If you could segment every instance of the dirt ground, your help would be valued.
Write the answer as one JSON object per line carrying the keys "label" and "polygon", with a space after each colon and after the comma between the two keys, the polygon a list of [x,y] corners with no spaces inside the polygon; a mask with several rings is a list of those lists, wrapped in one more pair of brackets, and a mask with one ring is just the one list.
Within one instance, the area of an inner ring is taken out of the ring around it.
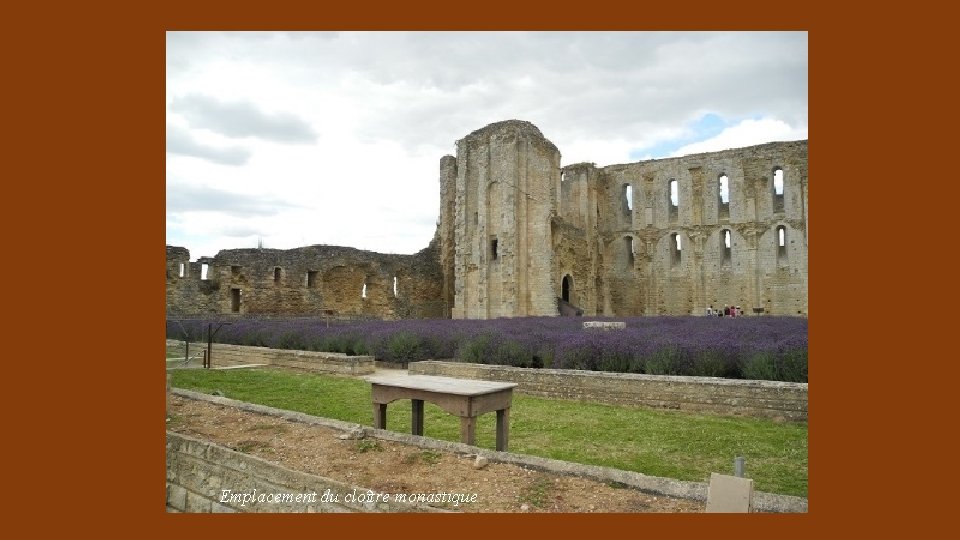
{"label": "dirt ground", "polygon": [[444,492],[477,494],[476,502],[464,502],[455,508],[449,503],[435,506],[465,512],[671,512],[704,512],[704,503],[647,494],[633,489],[585,479],[528,470],[515,465],[490,463],[481,469],[474,468],[474,457],[433,450],[377,439],[343,440],[338,438],[343,432],[324,427],[308,425],[177,396],[171,396],[170,417],[167,424],[169,430],[203,439],[280,464],[288,468],[314,474],[387,494]]}

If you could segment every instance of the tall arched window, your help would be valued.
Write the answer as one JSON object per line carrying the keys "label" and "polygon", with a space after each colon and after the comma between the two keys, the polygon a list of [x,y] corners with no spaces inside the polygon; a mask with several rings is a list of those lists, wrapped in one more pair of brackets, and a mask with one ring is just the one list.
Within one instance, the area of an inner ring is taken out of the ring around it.
{"label": "tall arched window", "polygon": [[774,168],[773,181],[773,212],[784,212],[784,193],[785,189],[784,182],[784,174],[782,168],[778,167]]}
{"label": "tall arched window", "polygon": [[671,178],[668,182],[669,194],[669,202],[668,206],[669,214],[669,219],[676,220],[678,216],[679,199],[678,184],[676,179]]}
{"label": "tall arched window", "polygon": [[777,255],[778,261],[785,261],[787,258],[787,237],[786,230],[785,226],[781,225],[776,228],[777,238],[777,246],[778,244]]}
{"label": "tall arched window", "polygon": [[675,233],[670,235],[671,259],[671,265],[675,266],[680,264],[682,260],[682,249],[681,238],[679,234]]}
{"label": "tall arched window", "polygon": [[631,268],[634,262],[634,253],[633,238],[628,235],[625,239],[625,243],[626,261]]}
{"label": "tall arched window", "polygon": [[731,239],[731,235],[730,230],[724,229],[721,234],[721,251],[722,257],[721,259],[723,264],[730,264],[732,259]]}
{"label": "tall arched window", "polygon": [[632,186],[629,184],[623,184],[623,207],[624,213],[628,213],[632,212]]}
{"label": "tall arched window", "polygon": [[718,177],[718,212],[720,218],[729,218],[729,203],[730,199],[729,186],[729,177],[724,173]]}

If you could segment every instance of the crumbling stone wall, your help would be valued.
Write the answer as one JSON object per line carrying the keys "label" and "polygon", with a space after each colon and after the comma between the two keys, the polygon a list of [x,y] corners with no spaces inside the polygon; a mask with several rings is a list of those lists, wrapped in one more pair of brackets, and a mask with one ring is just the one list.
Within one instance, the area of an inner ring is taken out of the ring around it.
{"label": "crumbling stone wall", "polygon": [[443,316],[442,291],[442,275],[438,262],[437,243],[433,241],[429,247],[414,255],[381,254],[347,247],[318,245],[286,250],[256,248],[223,250],[209,260],[208,279],[201,280],[199,263],[191,264],[191,273],[182,277],[178,274],[180,261],[189,259],[189,252],[183,248],[167,246],[167,311],[173,314],[225,313],[287,315],[322,315],[353,316],[388,319],[407,318],[435,318]]}
{"label": "crumbling stone wall", "polygon": [[511,366],[435,361],[423,361],[410,364],[410,374],[446,376],[490,381],[519,383],[516,391],[531,395],[614,404],[623,404],[665,409],[705,412],[716,414],[803,421],[808,419],[808,384],[776,381],[737,380],[708,377],[668,376],[601,372],[578,370],[518,368]]}
{"label": "crumbling stone wall", "polygon": [[512,120],[493,124],[474,132],[457,142],[454,216],[442,215],[441,226],[452,218],[454,235],[454,293],[453,318],[489,318],[506,316],[553,315],[558,312],[552,277],[554,265],[550,221],[556,215],[559,193],[560,153],[532,123]]}
{"label": "crumbling stone wall", "polygon": [[[277,512],[440,512],[444,510],[400,501],[379,499],[374,501],[353,502],[343,495],[368,492],[366,488],[315,475],[289,469],[255,456],[242,453],[217,444],[174,432],[166,431],[166,499],[167,511],[196,513]],[[327,491],[341,495],[335,502],[323,496]]]}
{"label": "crumbling stone wall", "polygon": [[[565,279],[568,298],[587,315],[624,316],[702,314],[710,306],[738,305],[747,312],[807,316],[807,141],[770,143],[751,147],[603,167],[584,162],[556,169],[560,152],[529,122],[509,121],[492,124],[458,141],[455,165],[447,155],[441,163],[441,224],[444,253],[455,253],[442,263],[445,280],[454,282],[452,318],[484,318],[525,315],[557,315],[556,299],[563,296]],[[783,195],[775,194],[774,174],[782,173]],[[720,176],[724,176],[728,194],[724,202],[720,196]],[[676,201],[671,201],[671,181],[676,183]],[[785,246],[779,246],[781,227]]]}
{"label": "crumbling stone wall", "polygon": [[189,251],[185,248],[167,245],[166,250],[166,303],[168,312],[181,313],[214,313],[218,312],[216,301],[219,285],[219,281],[215,279],[201,280],[202,266],[213,262],[211,258],[202,257],[191,263]]}
{"label": "crumbling stone wall", "polygon": [[[560,151],[530,122],[512,120],[491,124],[457,141],[457,154],[440,160],[440,220],[431,245],[415,255],[386,255],[339,246],[311,246],[289,250],[250,249],[224,250],[214,257],[191,262],[185,248],[167,246],[167,309],[173,313],[255,313],[285,315],[333,314],[381,318],[484,318],[558,314],[558,299],[564,295],[586,315],[614,316],[703,314],[708,306],[740,305],[746,312],[807,316],[807,141],[778,142],[736,149],[603,167],[582,163],[560,167]],[[721,201],[720,177],[724,177],[729,200]],[[200,280],[201,265],[209,264],[209,279]],[[671,182],[676,183],[676,203],[671,202]],[[774,177],[782,181],[782,195],[776,192]]]}
{"label": "crumbling stone wall", "polygon": [[[793,141],[594,169],[580,164],[564,168],[564,180],[584,185],[563,192],[596,191],[600,253],[584,255],[599,261],[596,270],[603,293],[596,305],[582,305],[586,312],[607,315],[630,315],[701,314],[709,306],[740,305],[745,311],[784,315],[807,315],[807,141]],[[582,223],[593,215],[593,209],[565,203],[562,219]],[[724,175],[729,189],[728,203],[720,202],[720,177]],[[777,197],[773,179],[778,169],[782,173],[783,193]],[[671,205],[670,181],[676,181],[678,199]],[[724,232],[730,234],[730,249],[724,250]],[[779,228],[785,232],[784,247],[779,246]],[[627,250],[631,244],[634,252],[632,260]],[[677,236],[682,249],[676,249]],[[624,197],[630,192],[629,205]]]}

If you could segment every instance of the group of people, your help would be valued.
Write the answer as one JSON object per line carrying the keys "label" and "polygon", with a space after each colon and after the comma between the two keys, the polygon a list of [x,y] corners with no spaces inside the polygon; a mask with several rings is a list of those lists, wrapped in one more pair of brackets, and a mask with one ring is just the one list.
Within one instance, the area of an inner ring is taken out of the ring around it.
{"label": "group of people", "polygon": [[731,306],[725,305],[723,309],[714,309],[712,305],[706,309],[706,316],[733,317],[743,316],[743,309],[739,306]]}

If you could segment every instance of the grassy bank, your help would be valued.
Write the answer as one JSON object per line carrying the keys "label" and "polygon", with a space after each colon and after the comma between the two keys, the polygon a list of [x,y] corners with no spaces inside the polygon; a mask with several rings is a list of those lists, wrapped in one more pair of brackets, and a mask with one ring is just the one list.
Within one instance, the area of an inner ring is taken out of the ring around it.
{"label": "grassy bank", "polygon": [[[644,474],[693,481],[707,481],[711,472],[731,473],[734,456],[745,456],[748,476],[754,479],[756,490],[802,496],[807,495],[807,423],[777,423],[768,420],[724,417],[543,398],[515,394],[511,413],[510,448],[512,452],[640,472]],[[369,383],[357,379],[266,370],[175,370],[172,377],[173,386],[209,393],[218,390],[229,398],[372,426],[372,409]],[[459,420],[427,402],[425,406],[425,436],[459,442]],[[388,429],[410,433],[410,400],[400,400],[388,408]],[[493,449],[495,438],[495,414],[485,414],[478,419],[477,436],[479,446]]]}

